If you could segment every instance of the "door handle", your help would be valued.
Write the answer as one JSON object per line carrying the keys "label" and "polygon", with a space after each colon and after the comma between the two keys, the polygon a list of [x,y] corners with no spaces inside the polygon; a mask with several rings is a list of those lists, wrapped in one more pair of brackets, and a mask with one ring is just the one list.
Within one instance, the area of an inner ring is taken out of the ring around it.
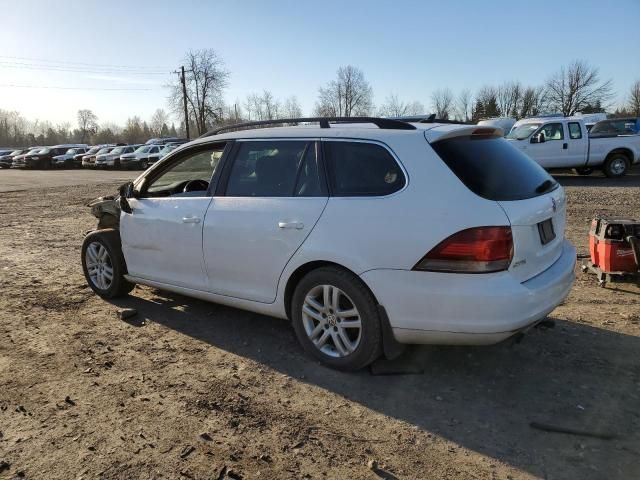
{"label": "door handle", "polygon": [[568,149],[568,143],[563,143],[563,149],[566,149],[564,150]]}
{"label": "door handle", "polygon": [[300,222],[279,222],[277,226],[281,229],[295,229],[300,230],[304,228],[304,224]]}
{"label": "door handle", "polygon": [[197,224],[201,222],[201,219],[197,217],[183,217],[182,220],[183,223],[190,224]]}

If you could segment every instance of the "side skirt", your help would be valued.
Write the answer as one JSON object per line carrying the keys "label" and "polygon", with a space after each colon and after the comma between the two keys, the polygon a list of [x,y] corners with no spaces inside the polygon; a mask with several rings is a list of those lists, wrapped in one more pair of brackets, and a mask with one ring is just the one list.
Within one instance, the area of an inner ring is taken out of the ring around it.
{"label": "side skirt", "polygon": [[133,283],[145,285],[162,290],[168,291],[210,302],[245,310],[278,318],[287,319],[286,314],[283,307],[275,303],[270,304],[258,302],[222,295],[216,294],[209,292],[182,287],[128,275],[123,276],[129,281]]}

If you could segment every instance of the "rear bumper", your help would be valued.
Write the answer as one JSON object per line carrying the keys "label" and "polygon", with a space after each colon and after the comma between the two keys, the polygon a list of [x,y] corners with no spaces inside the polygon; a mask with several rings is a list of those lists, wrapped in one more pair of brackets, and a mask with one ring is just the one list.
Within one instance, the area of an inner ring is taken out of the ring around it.
{"label": "rear bumper", "polygon": [[515,279],[509,272],[481,275],[440,273],[399,270],[373,270],[360,275],[387,311],[395,339],[402,343],[445,344],[464,344],[477,345],[497,343],[531,326],[544,318],[567,297],[575,278],[576,249],[565,239],[562,253],[556,262],[540,274],[522,283]]}

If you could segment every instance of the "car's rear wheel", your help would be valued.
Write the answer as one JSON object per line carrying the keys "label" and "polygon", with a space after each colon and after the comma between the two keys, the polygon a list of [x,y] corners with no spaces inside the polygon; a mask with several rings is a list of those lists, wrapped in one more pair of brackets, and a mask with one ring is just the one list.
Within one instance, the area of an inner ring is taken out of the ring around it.
{"label": "car's rear wheel", "polygon": [[141,162],[140,160],[140,166],[142,170],[146,170],[148,167],[148,162],[146,160],[142,160]]}
{"label": "car's rear wheel", "polygon": [[104,229],[91,232],[85,237],[82,247],[82,266],[85,277],[90,287],[99,295],[104,298],[111,299],[129,293],[136,285],[123,278],[126,273],[126,266],[121,249],[119,231],[112,229]]}
{"label": "car's rear wheel", "polygon": [[620,153],[614,153],[609,156],[606,160],[603,166],[603,170],[604,174],[608,177],[619,177],[624,176],[627,172],[629,168],[629,160],[624,154]]}
{"label": "car's rear wheel", "polygon": [[347,271],[336,267],[322,267],[307,274],[296,287],[292,300],[292,322],[297,337],[304,349],[327,366],[342,370],[357,370],[371,363],[380,355],[382,348],[382,336],[376,300],[358,277]]}

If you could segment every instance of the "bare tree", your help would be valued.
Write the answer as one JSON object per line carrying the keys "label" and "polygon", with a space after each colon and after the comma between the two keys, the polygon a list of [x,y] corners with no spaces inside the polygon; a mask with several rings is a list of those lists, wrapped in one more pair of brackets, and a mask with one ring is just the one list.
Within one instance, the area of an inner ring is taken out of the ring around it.
{"label": "bare tree", "polygon": [[473,100],[472,95],[470,90],[466,89],[459,94],[455,104],[456,117],[460,120],[466,122],[471,121],[473,110]]}
{"label": "bare tree", "polygon": [[153,113],[150,122],[150,127],[154,135],[158,136],[162,135],[163,127],[166,127],[169,120],[169,116],[163,109],[159,108]]}
{"label": "bare tree", "polygon": [[302,117],[302,110],[296,96],[290,96],[284,101],[284,105],[282,111],[282,115],[286,118],[298,118]]}
{"label": "bare tree", "polygon": [[629,95],[629,98],[627,102],[627,106],[631,113],[636,116],[640,116],[640,80],[637,80],[631,87]]}
{"label": "bare tree", "polygon": [[541,114],[545,110],[546,98],[546,92],[543,86],[537,87],[529,87],[525,88],[520,99],[519,110],[517,117],[522,118]]}
{"label": "bare tree", "polygon": [[437,118],[444,119],[448,119],[452,112],[453,102],[453,95],[451,91],[447,88],[435,90],[432,94],[431,98],[432,102],[432,107]]}
{"label": "bare tree", "polygon": [[244,107],[246,111],[247,117],[250,120],[263,120],[262,106],[261,99],[259,95],[255,93],[250,93],[247,97],[245,101]]}
{"label": "bare tree", "polygon": [[81,139],[81,143],[84,143],[86,137],[96,133],[98,128],[97,122],[98,118],[90,109],[80,109],[77,114],[78,125],[82,135]]}
{"label": "bare tree", "polygon": [[418,101],[414,101],[406,103],[399,99],[399,97],[395,94],[390,94],[385,100],[385,102],[378,108],[378,114],[382,116],[393,117],[420,115],[425,113],[424,105]]}
{"label": "bare tree", "polygon": [[362,71],[356,67],[349,65],[344,67],[340,67],[337,72],[337,78],[319,89],[319,94],[315,109],[316,113],[322,116],[343,116],[347,117],[356,116],[369,115],[373,107],[373,92],[371,86],[366,80]]}
{"label": "bare tree", "polygon": [[598,103],[605,105],[612,97],[612,80],[601,81],[598,69],[589,65],[585,61],[575,60],[567,67],[563,67],[546,82],[549,103],[552,108],[566,116],[571,116],[585,108]]}
{"label": "bare tree", "polygon": [[[223,98],[223,93],[228,83],[229,72],[225,69],[223,61],[213,48],[188,52],[184,60],[186,69],[185,78],[186,85],[188,110],[190,121],[194,122],[199,134],[206,133],[209,124],[220,122],[222,118]],[[177,80],[174,84],[170,85],[171,91],[169,99],[173,111],[182,116],[183,108],[183,95],[181,82]]]}
{"label": "bare tree", "polygon": [[270,91],[264,90],[261,98],[262,110],[264,114],[264,120],[271,120],[275,119],[279,117],[280,103],[273,95]]}
{"label": "bare tree", "polygon": [[520,104],[522,95],[522,85],[518,82],[513,81],[511,82],[505,82],[496,89],[496,97],[498,108],[503,116],[508,117],[518,117],[518,108]]}

